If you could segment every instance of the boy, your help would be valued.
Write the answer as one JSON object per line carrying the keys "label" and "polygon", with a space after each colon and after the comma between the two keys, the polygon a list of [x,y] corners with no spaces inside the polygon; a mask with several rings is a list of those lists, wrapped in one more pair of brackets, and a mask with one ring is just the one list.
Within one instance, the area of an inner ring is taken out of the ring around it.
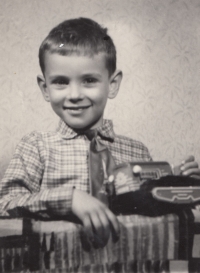
{"label": "boy", "polygon": [[[113,129],[111,121],[103,119],[104,110],[108,98],[112,99],[117,95],[122,77],[122,72],[116,69],[116,51],[112,39],[107,35],[107,31],[90,19],[81,18],[65,21],[53,29],[40,46],[39,55],[40,64],[43,75],[38,76],[37,80],[45,100],[50,103],[54,111],[60,118],[60,122],[56,132],[34,132],[24,137],[19,144],[2,181],[0,191],[0,200],[1,215],[21,216],[30,213],[47,218],[56,217],[65,219],[71,214],[76,216],[81,221],[90,240],[95,241],[100,246],[106,245],[111,230],[118,235],[119,229],[117,219],[107,207],[89,194],[88,153],[89,141],[84,133],[90,129],[97,129],[99,138],[109,149],[117,163],[133,161],[150,161],[151,157],[146,147],[141,143],[125,137],[115,135]],[[191,156],[183,167],[186,175],[199,175],[198,165]]]}

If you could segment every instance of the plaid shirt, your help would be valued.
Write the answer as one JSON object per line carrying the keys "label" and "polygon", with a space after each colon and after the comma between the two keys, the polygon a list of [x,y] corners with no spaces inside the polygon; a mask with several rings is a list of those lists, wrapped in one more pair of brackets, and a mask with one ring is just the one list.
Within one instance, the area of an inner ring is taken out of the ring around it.
{"label": "plaid shirt", "polygon": [[[68,215],[71,211],[72,197],[74,188],[89,192],[89,180],[88,163],[89,147],[87,137],[83,134],[79,134],[70,128],[62,121],[60,121],[58,128],[55,132],[33,132],[23,138],[17,147],[14,155],[10,163],[0,186],[0,215],[14,215],[19,216],[18,212],[20,209],[48,217],[53,214],[60,216]],[[124,162],[137,161],[150,161],[151,157],[147,149],[142,143],[123,136],[114,135],[112,122],[104,119],[102,127],[98,128],[98,137],[110,150],[117,164]]]}

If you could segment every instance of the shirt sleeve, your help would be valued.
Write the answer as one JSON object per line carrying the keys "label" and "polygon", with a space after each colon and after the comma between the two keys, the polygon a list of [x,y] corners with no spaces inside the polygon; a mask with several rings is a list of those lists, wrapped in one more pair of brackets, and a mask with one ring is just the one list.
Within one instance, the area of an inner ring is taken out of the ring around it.
{"label": "shirt sleeve", "polygon": [[5,216],[13,216],[17,217],[22,216],[27,213],[33,213],[46,218],[52,217],[52,215],[61,216],[65,216],[71,212],[71,208],[73,191],[73,187],[68,185],[55,187],[56,188],[49,188],[41,189],[42,180],[45,162],[43,162],[41,152],[38,147],[38,142],[34,138],[36,134],[33,134],[32,137],[22,139],[17,147],[14,155],[7,169],[3,179],[0,185],[0,215]]}
{"label": "shirt sleeve", "polygon": [[131,153],[132,159],[130,160],[135,161],[142,161],[146,162],[153,161],[153,160],[150,154],[148,149],[142,142],[134,140],[132,140],[132,148]]}
{"label": "shirt sleeve", "polygon": [[142,156],[143,160],[148,162],[149,161],[153,161],[153,158],[151,156],[149,151],[147,147],[143,144],[143,149]]}

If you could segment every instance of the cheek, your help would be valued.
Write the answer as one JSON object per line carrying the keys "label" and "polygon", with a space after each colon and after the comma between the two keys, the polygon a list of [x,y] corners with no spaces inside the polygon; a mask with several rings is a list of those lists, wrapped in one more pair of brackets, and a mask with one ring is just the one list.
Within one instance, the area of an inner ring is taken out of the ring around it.
{"label": "cheek", "polygon": [[50,98],[52,105],[58,105],[63,102],[63,101],[65,97],[63,93],[58,91],[59,92],[50,92]]}
{"label": "cheek", "polygon": [[99,89],[96,93],[95,91],[92,95],[91,93],[91,98],[94,102],[100,106],[101,106],[105,105],[108,97],[108,93],[106,89],[105,88],[101,88],[103,89]]}

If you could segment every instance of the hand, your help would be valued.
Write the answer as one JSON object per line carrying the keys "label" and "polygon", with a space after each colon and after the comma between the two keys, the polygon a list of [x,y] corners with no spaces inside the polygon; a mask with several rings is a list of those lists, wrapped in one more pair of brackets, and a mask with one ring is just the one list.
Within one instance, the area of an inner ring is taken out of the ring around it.
{"label": "hand", "polygon": [[181,165],[178,166],[174,168],[174,174],[177,175],[189,176],[198,179],[200,179],[200,170],[198,164],[195,160],[194,156],[189,156],[183,161],[182,161]]}
{"label": "hand", "polygon": [[86,234],[90,242],[97,244],[98,247],[102,247],[106,245],[108,241],[110,234],[111,229],[114,233],[114,236],[117,237],[119,236],[119,224],[117,219],[115,215],[101,202],[97,199],[86,193],[86,192],[75,189],[73,194],[72,207],[72,212],[82,221],[84,228]]}

